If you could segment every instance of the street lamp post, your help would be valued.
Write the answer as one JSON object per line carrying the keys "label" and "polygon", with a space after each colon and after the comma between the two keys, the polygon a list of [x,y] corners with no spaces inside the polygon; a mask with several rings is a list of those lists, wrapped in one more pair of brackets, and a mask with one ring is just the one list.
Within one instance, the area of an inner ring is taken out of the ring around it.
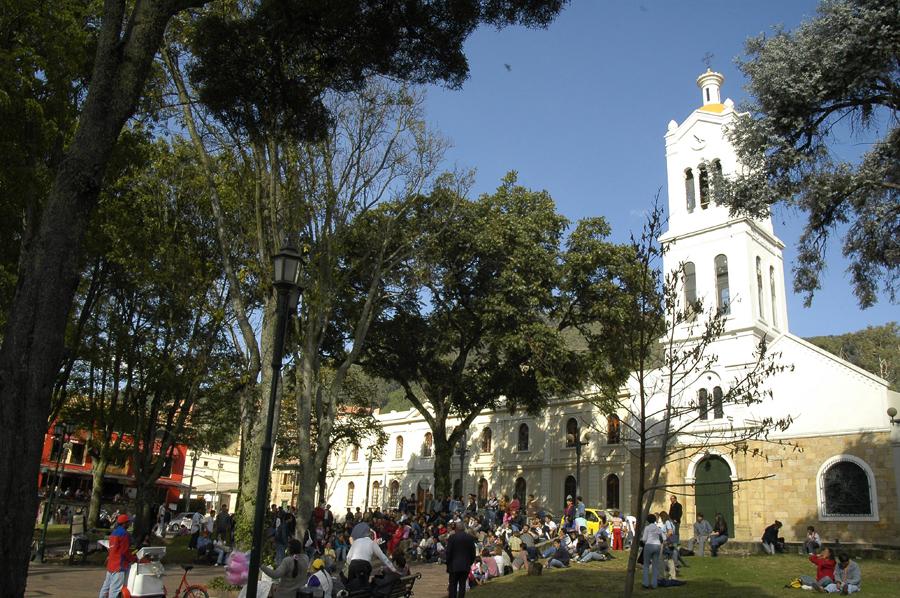
{"label": "street lamp post", "polygon": [[46,502],[42,520],[42,531],[37,555],[39,562],[44,562],[46,538],[50,515],[52,511],[54,500],[59,488],[61,463],[65,452],[70,447],[69,438],[74,432],[75,428],[73,424],[64,424],[60,422],[55,425],[53,431],[53,440],[59,443],[55,467],[54,480],[54,486],[50,490],[50,494]]}
{"label": "street lamp post", "polygon": [[460,460],[460,498],[465,497],[464,487],[465,465],[465,460],[466,456],[469,451],[467,447],[467,436],[466,431],[463,431],[462,435],[459,441],[458,452]]}
{"label": "street lamp post", "polygon": [[302,258],[296,249],[289,245],[284,247],[273,257],[274,273],[274,284],[277,294],[275,336],[271,362],[272,374],[264,440],[261,449],[252,541],[246,595],[251,598],[256,598],[263,541],[264,522],[266,511],[269,478],[273,451],[273,437],[274,417],[283,356],[285,335],[289,309],[295,311],[300,292],[299,280]]}
{"label": "street lamp post", "polygon": [[574,445],[576,454],[576,497],[581,495],[580,489],[581,475],[581,463],[582,447],[587,445],[588,443],[585,438],[583,441],[579,430],[576,436]]}
{"label": "street lamp post", "polygon": [[369,511],[369,494],[371,486],[371,475],[372,465],[375,457],[375,453],[374,446],[369,446],[366,452],[368,464],[368,469],[366,487],[365,500],[365,504],[364,513]]}

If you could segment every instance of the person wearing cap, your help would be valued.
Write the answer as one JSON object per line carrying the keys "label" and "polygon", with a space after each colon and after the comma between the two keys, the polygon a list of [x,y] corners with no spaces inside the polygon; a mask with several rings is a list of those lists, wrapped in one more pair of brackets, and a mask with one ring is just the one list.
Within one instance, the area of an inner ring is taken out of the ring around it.
{"label": "person wearing cap", "polygon": [[105,579],[99,593],[99,598],[118,598],[124,585],[128,567],[135,559],[130,551],[131,539],[127,527],[131,519],[127,514],[119,514],[116,519],[114,527],[110,534],[108,542],[109,549],[107,558]]}
{"label": "person wearing cap", "polygon": [[274,570],[262,564],[260,569],[270,577],[279,580],[273,598],[295,598],[299,590],[304,587],[307,572],[309,568],[309,560],[305,553],[302,543],[296,539],[291,539],[288,545],[289,555],[282,560]]}
{"label": "person wearing cap", "polygon": [[332,593],[334,584],[330,575],[325,569],[325,564],[323,560],[316,558],[312,563],[309,570],[311,574],[306,583],[306,587],[313,589],[313,595],[322,598],[332,598]]}

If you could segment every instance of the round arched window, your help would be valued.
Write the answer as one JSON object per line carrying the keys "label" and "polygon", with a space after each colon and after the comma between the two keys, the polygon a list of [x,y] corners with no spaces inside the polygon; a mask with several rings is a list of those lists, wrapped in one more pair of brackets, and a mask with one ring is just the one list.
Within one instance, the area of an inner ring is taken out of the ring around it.
{"label": "round arched window", "polygon": [[850,455],[839,455],[825,462],[819,472],[818,482],[819,508],[820,520],[853,520],[878,521],[876,490],[874,476],[868,464],[860,458]]}

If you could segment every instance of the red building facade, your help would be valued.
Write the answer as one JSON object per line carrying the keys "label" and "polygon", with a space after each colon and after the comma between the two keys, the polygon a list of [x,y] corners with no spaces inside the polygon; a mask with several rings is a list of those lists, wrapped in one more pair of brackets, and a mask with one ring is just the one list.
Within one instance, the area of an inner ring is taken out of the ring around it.
{"label": "red building facade", "polygon": [[[69,450],[65,451],[60,462],[60,451],[67,440],[54,438],[52,425],[45,435],[38,482],[39,490],[43,493],[47,492],[56,484],[56,474],[58,466],[60,491],[69,496],[84,494],[90,495],[92,484],[92,460],[88,446],[89,432],[84,430],[78,430],[68,437]],[[163,473],[156,483],[159,495],[158,500],[170,503],[178,501],[181,490],[185,487],[183,480],[186,458],[187,446],[179,444],[175,446],[171,457],[164,466]],[[109,464],[104,477],[102,496],[104,500],[110,500],[117,496],[122,497],[133,496],[135,481],[134,470],[130,456],[119,462]],[[130,439],[123,436],[123,445],[128,446]]]}

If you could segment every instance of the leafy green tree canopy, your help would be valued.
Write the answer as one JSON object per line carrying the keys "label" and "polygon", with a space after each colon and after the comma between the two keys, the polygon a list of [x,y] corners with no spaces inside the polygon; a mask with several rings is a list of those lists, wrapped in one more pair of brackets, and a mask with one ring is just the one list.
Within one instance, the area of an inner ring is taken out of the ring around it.
{"label": "leafy green tree canopy", "polygon": [[331,115],[321,97],[324,90],[348,91],[360,89],[371,76],[378,75],[415,83],[442,81],[457,88],[469,74],[462,43],[481,23],[500,27],[513,24],[546,27],[564,6],[566,0],[460,0],[385,2],[378,0],[262,0],[247,14],[232,17],[215,10],[198,21],[192,47],[198,59],[190,73],[202,101],[226,123],[253,136],[275,132],[303,139],[323,138]]}
{"label": "leafy green tree canopy", "polygon": [[[747,117],[739,119],[731,134],[741,160],[748,169],[734,181],[723,187],[726,202],[736,211],[762,216],[776,203],[796,207],[808,216],[798,247],[798,260],[794,270],[794,288],[805,294],[807,306],[820,286],[827,244],[838,228],[847,227],[843,237],[843,254],[850,259],[849,271],[855,295],[863,308],[876,303],[880,289],[896,301],[900,271],[900,83],[900,7],[896,0],[826,0],[820,5],[817,17],[802,24],[796,31],[752,38],[746,43],[748,58],[739,64],[749,80],[748,90],[753,98]],[[870,147],[858,161],[845,160],[834,152],[840,131],[847,131],[852,143]]]}

